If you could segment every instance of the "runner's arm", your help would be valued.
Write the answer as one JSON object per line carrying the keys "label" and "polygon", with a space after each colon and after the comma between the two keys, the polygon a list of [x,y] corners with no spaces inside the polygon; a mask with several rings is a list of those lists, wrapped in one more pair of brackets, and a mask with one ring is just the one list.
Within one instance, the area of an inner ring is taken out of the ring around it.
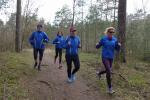
{"label": "runner's arm", "polygon": [[103,39],[101,39],[96,45],[96,49],[99,49],[103,44]]}
{"label": "runner's arm", "polygon": [[48,43],[49,41],[49,39],[46,33],[44,33],[44,38],[43,42]]}
{"label": "runner's arm", "polygon": [[29,42],[33,47],[34,45],[34,31],[29,38]]}

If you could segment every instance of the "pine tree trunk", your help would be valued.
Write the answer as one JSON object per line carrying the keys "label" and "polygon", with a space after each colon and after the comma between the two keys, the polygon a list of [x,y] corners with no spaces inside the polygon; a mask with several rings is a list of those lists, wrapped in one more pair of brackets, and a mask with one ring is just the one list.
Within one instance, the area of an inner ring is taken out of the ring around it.
{"label": "pine tree trunk", "polygon": [[20,52],[21,50],[21,0],[17,0],[17,7],[16,20],[16,32],[15,45],[15,50],[16,52]]}
{"label": "pine tree trunk", "polygon": [[125,40],[126,26],[126,0],[119,0],[118,13],[118,34],[119,32],[118,36],[119,42],[121,42],[122,47],[121,45],[121,53],[120,51],[121,56],[116,58],[119,58],[120,61],[126,63],[126,55],[125,42],[126,38]]}
{"label": "pine tree trunk", "polygon": [[72,25],[70,26],[74,26],[75,13],[75,6],[76,0],[73,0],[73,12]]}
{"label": "pine tree trunk", "polygon": [[82,4],[82,23],[81,36],[81,46],[82,46],[81,50],[83,50],[83,39],[84,27],[84,22],[83,24],[84,17],[83,19],[84,15],[83,8],[83,2]]}

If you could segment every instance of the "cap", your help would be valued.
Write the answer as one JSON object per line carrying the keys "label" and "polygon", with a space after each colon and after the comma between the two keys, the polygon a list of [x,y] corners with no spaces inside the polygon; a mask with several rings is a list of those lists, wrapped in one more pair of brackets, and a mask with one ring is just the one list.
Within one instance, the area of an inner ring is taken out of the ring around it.
{"label": "cap", "polygon": [[75,32],[76,31],[75,27],[71,27],[70,30],[70,32]]}

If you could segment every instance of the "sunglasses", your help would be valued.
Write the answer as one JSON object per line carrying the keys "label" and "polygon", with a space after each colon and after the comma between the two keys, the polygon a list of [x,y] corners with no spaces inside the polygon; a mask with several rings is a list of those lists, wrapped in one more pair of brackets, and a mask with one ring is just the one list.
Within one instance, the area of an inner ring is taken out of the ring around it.
{"label": "sunglasses", "polygon": [[107,31],[110,33],[116,33],[113,31]]}
{"label": "sunglasses", "polygon": [[42,25],[37,25],[37,27],[41,27],[42,29]]}

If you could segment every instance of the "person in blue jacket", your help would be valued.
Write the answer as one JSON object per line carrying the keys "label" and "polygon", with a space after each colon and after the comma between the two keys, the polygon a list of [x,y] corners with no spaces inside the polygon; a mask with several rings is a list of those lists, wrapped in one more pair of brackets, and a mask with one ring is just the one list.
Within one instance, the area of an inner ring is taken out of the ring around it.
{"label": "person in blue jacket", "polygon": [[[65,46],[66,52],[65,56],[67,64],[67,70],[68,78],[68,82],[70,83],[74,81],[75,81],[76,77],[75,76],[76,72],[78,71],[80,67],[80,63],[78,53],[78,48],[81,48],[80,39],[76,34],[75,31],[76,33],[76,29],[73,27],[71,27],[70,30],[70,34],[71,35],[67,36],[65,43]],[[74,67],[75,67],[72,71],[72,62],[74,63]]]}
{"label": "person in blue jacket", "polygon": [[59,70],[62,66],[62,53],[63,45],[65,40],[63,36],[63,33],[58,31],[56,38],[53,40],[53,44],[55,44],[55,54],[54,63],[56,63],[56,60],[59,54]]}
{"label": "person in blue jacket", "polygon": [[99,43],[96,44],[96,48],[99,49],[101,46],[102,48],[102,61],[105,67],[105,70],[100,72],[100,70],[97,74],[99,75],[99,78],[102,74],[106,73],[107,82],[108,86],[108,91],[109,93],[113,93],[116,91],[112,90],[111,77],[111,70],[114,57],[115,53],[115,50],[119,51],[121,45],[118,41],[116,37],[114,36],[115,30],[116,29],[112,27],[108,27],[107,29],[106,27],[105,35],[106,36],[104,36],[100,39]]}
{"label": "person in blue jacket", "polygon": [[[29,41],[31,45],[33,48],[34,59],[35,61],[34,67],[35,69],[37,65],[38,67],[39,72],[41,69],[41,64],[44,52],[45,46],[44,42],[45,43],[48,43],[49,39],[46,33],[42,31],[43,27],[42,24],[38,24],[37,27],[37,31],[33,32],[29,38]],[[39,65],[37,59],[38,55],[39,53]]]}

